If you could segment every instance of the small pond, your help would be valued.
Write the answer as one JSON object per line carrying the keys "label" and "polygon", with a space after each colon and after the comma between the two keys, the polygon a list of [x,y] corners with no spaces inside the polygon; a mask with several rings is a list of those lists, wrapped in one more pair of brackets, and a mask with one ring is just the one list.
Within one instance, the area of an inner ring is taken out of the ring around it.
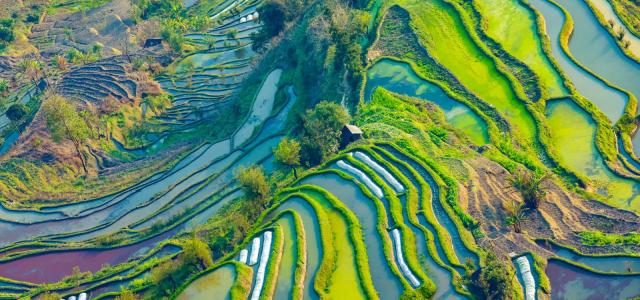
{"label": "small pond", "polygon": [[181,300],[194,300],[219,299],[231,299],[230,292],[237,275],[234,264],[226,264],[197,279],[188,286],[176,299]]}

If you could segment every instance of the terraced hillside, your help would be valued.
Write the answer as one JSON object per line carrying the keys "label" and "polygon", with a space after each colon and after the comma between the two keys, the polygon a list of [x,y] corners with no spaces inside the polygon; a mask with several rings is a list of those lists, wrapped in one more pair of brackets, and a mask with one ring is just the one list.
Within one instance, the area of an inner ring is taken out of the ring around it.
{"label": "terraced hillside", "polygon": [[[0,164],[0,299],[634,299],[640,296],[640,154],[637,141],[640,62],[635,52],[631,13],[620,13],[620,1],[580,0],[363,0],[351,1],[247,0],[151,1],[107,0],[83,2],[46,1],[11,10],[17,21],[0,23],[38,50],[24,57],[0,58],[0,77],[6,80],[2,101]],[[5,48],[15,52],[20,42],[2,41]]]}

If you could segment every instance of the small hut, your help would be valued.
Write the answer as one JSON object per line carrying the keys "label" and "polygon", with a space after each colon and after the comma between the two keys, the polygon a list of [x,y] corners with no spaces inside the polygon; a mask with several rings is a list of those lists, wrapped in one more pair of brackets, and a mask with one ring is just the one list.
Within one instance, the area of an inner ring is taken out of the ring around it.
{"label": "small hut", "polygon": [[343,127],[341,134],[341,139],[340,148],[342,149],[346,147],[347,145],[360,139],[363,137],[363,131],[358,127],[354,125],[348,124]]}

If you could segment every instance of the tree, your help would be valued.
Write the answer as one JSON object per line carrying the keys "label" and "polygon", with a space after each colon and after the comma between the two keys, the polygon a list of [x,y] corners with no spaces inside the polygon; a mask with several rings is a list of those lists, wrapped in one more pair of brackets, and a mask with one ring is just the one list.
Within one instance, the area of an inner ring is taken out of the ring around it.
{"label": "tree", "polygon": [[76,110],[74,106],[68,102],[65,98],[56,95],[45,102],[42,108],[44,115],[46,119],[47,127],[54,141],[59,143],[65,139],[73,143],[77,156],[80,160],[85,173],[89,173],[88,172],[85,160],[81,152],[81,148],[88,139],[90,135],[89,128],[83,119]]}
{"label": "tree", "polygon": [[512,293],[512,287],[510,283],[510,277],[504,264],[496,257],[495,253],[488,251],[486,259],[486,265],[482,268],[475,284],[480,288],[484,295],[484,299],[509,299]]}
{"label": "tree", "polygon": [[37,84],[37,80],[39,79],[42,74],[43,67],[43,63],[37,60],[31,59],[26,59],[18,62],[18,73],[22,76],[32,81],[33,84]]}
{"label": "tree", "polygon": [[54,65],[61,71],[66,71],[69,65],[69,64],[66,57],[62,55],[56,55],[53,60]]}
{"label": "tree", "polygon": [[[135,294],[130,290],[126,288],[123,287],[121,290],[120,294],[114,299],[117,300],[136,300],[137,298]],[[59,297],[58,299],[60,299]]]}
{"label": "tree", "polygon": [[28,113],[29,112],[29,108],[25,105],[20,103],[16,103],[16,104],[11,105],[6,112],[6,114],[7,118],[13,122],[16,122],[23,119]]}
{"label": "tree", "polygon": [[185,241],[183,245],[183,259],[185,264],[195,266],[201,270],[209,268],[213,265],[213,260],[211,254],[211,250],[207,244],[195,235],[193,237]]}
{"label": "tree", "polygon": [[538,208],[541,202],[546,197],[547,187],[543,186],[544,181],[548,178],[548,174],[540,175],[534,175],[534,173],[523,170],[519,170],[508,179],[510,185],[518,191],[522,196],[525,202],[526,206],[536,209]]}
{"label": "tree", "polygon": [[300,151],[301,147],[299,142],[295,140],[286,137],[280,141],[280,142],[274,150],[274,155],[276,160],[281,164],[289,167],[293,170],[295,179],[297,177],[297,172],[296,168],[300,165]]}
{"label": "tree", "polygon": [[337,103],[327,101],[323,101],[317,104],[315,108],[307,110],[303,120],[303,129],[302,140],[304,160],[307,164],[316,165],[338,151],[342,127],[349,122],[351,117],[346,109]]}
{"label": "tree", "polygon": [[[171,291],[175,290],[177,283],[174,274],[180,269],[180,265],[178,261],[174,260],[169,260],[155,267],[151,271],[150,278],[152,283],[159,288],[163,292]],[[167,288],[166,285],[170,285]]]}
{"label": "tree", "polygon": [[262,168],[254,165],[248,168],[241,169],[237,176],[237,178],[243,188],[245,193],[249,199],[257,200],[262,206],[266,208],[268,195],[270,190],[266,176]]}
{"label": "tree", "polygon": [[525,218],[525,213],[524,204],[516,201],[512,200],[505,204],[505,209],[507,214],[505,221],[508,226],[513,226],[514,231],[517,233],[521,233],[522,230],[521,223]]}
{"label": "tree", "polygon": [[269,37],[277,35],[284,29],[285,22],[287,17],[287,9],[283,3],[279,0],[270,0],[262,6],[257,9],[260,15],[260,19],[261,19],[263,23],[263,27],[261,31]]}
{"label": "tree", "polygon": [[149,109],[153,112],[155,116],[157,116],[171,106],[172,103],[170,94],[163,93],[162,94],[145,97],[143,100],[147,105]]}
{"label": "tree", "polygon": [[7,95],[10,87],[10,85],[8,81],[4,79],[0,79],[0,94],[4,95],[5,96]]}

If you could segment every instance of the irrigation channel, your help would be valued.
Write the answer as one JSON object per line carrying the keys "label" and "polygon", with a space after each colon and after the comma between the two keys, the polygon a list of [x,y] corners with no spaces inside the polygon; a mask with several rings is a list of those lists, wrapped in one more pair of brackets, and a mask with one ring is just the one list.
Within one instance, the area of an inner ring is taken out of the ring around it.
{"label": "irrigation channel", "polygon": [[[296,99],[291,87],[287,89],[289,97],[287,104],[276,112],[272,111],[281,69],[276,69],[267,76],[257,96],[247,121],[231,138],[212,144],[204,144],[170,170],[106,200],[96,200],[90,208],[69,207],[79,212],[74,216],[44,221],[40,219],[27,223],[19,223],[3,220],[0,226],[0,241],[3,245],[34,238],[44,241],[64,240],[75,241],[87,240],[104,234],[113,233],[125,227],[144,229],[160,221],[166,221],[186,211],[210,216],[215,213],[214,207],[218,208],[235,197],[211,197],[227,191],[234,178],[234,171],[240,167],[262,162],[267,172],[272,169],[271,150],[279,140],[278,132],[282,131],[287,115]],[[140,249],[152,247],[158,242],[183,229],[179,226],[167,232],[138,243],[113,249],[75,250],[52,252],[11,259],[6,257],[0,264],[0,276],[28,282],[54,282],[71,273],[71,268],[78,265],[82,271],[97,271],[105,262],[113,265],[124,262],[133,257]],[[57,266],[54,271],[42,261],[55,261]],[[38,216],[40,212],[31,212],[21,217]],[[235,146],[231,147],[232,139],[236,141]],[[203,222],[208,217],[199,217]],[[213,203],[209,199],[220,200]]]}

